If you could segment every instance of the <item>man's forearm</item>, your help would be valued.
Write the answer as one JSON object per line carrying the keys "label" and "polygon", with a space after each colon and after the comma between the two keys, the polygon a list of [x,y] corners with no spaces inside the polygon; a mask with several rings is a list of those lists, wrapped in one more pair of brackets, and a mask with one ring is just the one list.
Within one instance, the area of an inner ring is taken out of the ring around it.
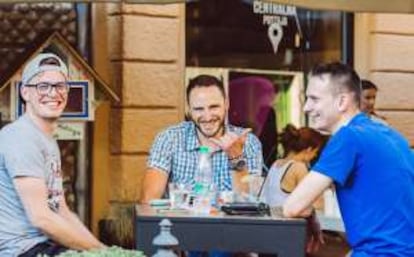
{"label": "man's forearm", "polygon": [[328,177],[320,173],[311,171],[299,184],[294,190],[288,197],[284,203],[283,210],[284,216],[289,217],[308,217],[312,212],[313,207],[312,206],[313,202],[320,196],[327,187],[331,184],[332,180]]}
{"label": "man's forearm", "polygon": [[13,180],[14,182],[18,193],[22,202],[28,218],[32,224],[53,240],[62,245],[69,248],[79,250],[86,250],[94,248],[100,248],[104,246],[101,243],[91,235],[81,231],[73,220],[62,213],[69,212],[65,199],[62,194],[59,200],[59,213],[52,212],[47,203],[47,188],[43,179],[32,177],[19,177]]}
{"label": "man's forearm", "polygon": [[104,245],[99,241],[95,238],[95,237],[85,226],[78,217],[77,215],[70,211],[66,211],[63,215],[66,221],[68,221],[73,227],[77,229],[78,233],[82,235],[83,239],[91,243],[91,245],[99,245],[98,249],[99,248],[106,246]]}
{"label": "man's forearm", "polygon": [[77,222],[73,221],[73,218],[69,219],[51,211],[48,211],[43,214],[39,215],[35,218],[34,225],[37,227],[49,237],[58,243],[62,245],[71,249],[80,250],[87,250],[104,247],[104,245],[97,240],[90,232],[85,233],[86,228],[82,229],[78,228],[80,227]]}

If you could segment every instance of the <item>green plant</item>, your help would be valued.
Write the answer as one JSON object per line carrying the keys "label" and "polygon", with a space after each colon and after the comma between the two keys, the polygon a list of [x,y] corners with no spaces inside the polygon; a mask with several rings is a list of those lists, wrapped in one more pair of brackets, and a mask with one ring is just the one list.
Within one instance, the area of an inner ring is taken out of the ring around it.
{"label": "green plant", "polygon": [[[123,249],[123,248],[115,246],[113,246],[103,249],[86,251],[78,252],[79,251],[70,250],[61,254],[58,255],[58,257],[145,257],[145,255],[140,251]],[[36,257],[49,257],[46,255],[39,255]]]}
{"label": "green plant", "polygon": [[130,203],[126,204],[121,204],[117,203],[115,204],[111,204],[110,212],[104,219],[100,220],[99,225],[99,240],[107,245],[114,245],[119,246],[126,249],[135,249],[135,243],[133,227],[135,205]]}

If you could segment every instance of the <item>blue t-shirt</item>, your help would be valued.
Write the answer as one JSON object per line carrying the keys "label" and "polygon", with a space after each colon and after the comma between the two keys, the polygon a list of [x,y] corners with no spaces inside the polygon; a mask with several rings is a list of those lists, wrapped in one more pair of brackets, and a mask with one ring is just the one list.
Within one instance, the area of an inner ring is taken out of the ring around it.
{"label": "blue t-shirt", "polygon": [[346,229],[348,240],[353,249],[353,256],[414,256],[414,156],[410,149],[408,142],[396,131],[388,126],[371,120],[363,113],[357,115],[346,125],[342,127],[333,135],[323,151],[320,158],[312,169],[332,178],[335,183],[339,205]]}

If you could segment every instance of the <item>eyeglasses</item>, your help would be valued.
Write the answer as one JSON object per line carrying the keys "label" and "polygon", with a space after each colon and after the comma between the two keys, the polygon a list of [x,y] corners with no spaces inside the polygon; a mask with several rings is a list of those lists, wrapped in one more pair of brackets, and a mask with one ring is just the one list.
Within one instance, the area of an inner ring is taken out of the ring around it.
{"label": "eyeglasses", "polygon": [[43,82],[39,82],[41,83],[33,84],[27,84],[24,86],[29,87],[36,87],[37,91],[39,94],[40,95],[46,95],[50,94],[51,91],[53,87],[54,87],[57,93],[63,94],[67,94],[69,91],[69,85],[65,82],[60,82],[53,84],[54,83]]}

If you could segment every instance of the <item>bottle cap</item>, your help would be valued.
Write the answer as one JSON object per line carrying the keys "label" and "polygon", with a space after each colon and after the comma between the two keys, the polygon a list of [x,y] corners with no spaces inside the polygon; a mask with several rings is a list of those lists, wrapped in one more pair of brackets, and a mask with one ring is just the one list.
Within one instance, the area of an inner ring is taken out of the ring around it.
{"label": "bottle cap", "polygon": [[210,151],[209,147],[207,146],[200,146],[199,151],[201,153],[209,153]]}

